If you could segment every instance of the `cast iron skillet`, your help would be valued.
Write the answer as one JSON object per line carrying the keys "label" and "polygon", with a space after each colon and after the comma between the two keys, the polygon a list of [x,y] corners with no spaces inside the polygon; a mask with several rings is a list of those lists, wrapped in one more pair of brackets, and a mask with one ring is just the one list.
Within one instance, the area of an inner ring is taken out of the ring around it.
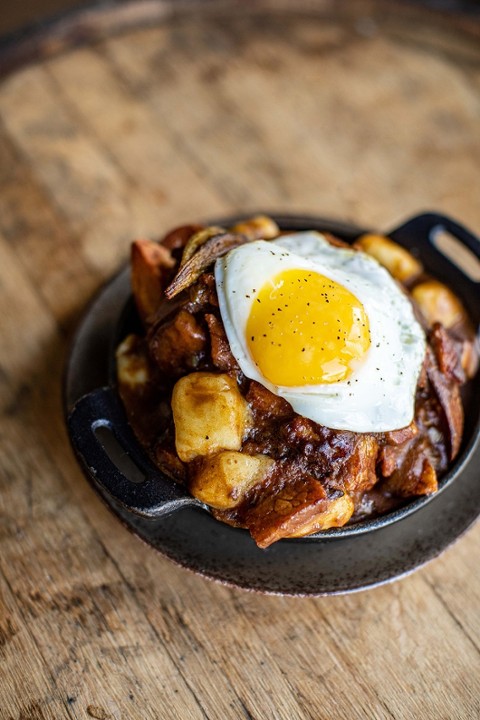
{"label": "cast iron skillet", "polygon": [[[65,399],[68,427],[73,447],[84,470],[106,502],[130,528],[163,553],[180,564],[215,579],[239,586],[268,592],[317,595],[351,591],[388,581],[412,570],[440,552],[472,523],[480,512],[480,490],[476,481],[476,467],[480,454],[477,441],[480,433],[479,377],[470,383],[466,400],[466,424],[461,451],[454,465],[441,481],[437,494],[416,499],[381,517],[302,538],[282,540],[267,550],[259,550],[246,531],[230,527],[215,520],[207,507],[164,476],[150,461],[132,433],[115,388],[113,354],[117,343],[134,328],[137,321],[130,296],[129,273],[127,268],[105,287],[87,313],[74,341],[66,374]],[[447,283],[461,298],[476,326],[480,324],[480,302],[478,283],[437,247],[439,233],[446,232],[480,259],[480,243],[469,231],[449,218],[431,212],[413,218],[390,233],[391,237],[419,257],[428,272]],[[331,232],[347,241],[353,241],[363,230],[316,217],[294,216],[274,216],[282,230],[318,229]],[[214,224],[231,225],[239,218],[230,218]]]}

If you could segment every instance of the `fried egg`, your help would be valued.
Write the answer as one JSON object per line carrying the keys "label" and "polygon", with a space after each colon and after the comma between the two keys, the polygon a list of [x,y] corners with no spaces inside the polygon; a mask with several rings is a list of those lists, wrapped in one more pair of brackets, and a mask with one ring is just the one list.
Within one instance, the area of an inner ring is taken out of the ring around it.
{"label": "fried egg", "polygon": [[231,350],[245,376],[259,382],[277,395],[286,399],[297,413],[327,427],[358,432],[383,432],[405,427],[413,421],[416,386],[424,358],[426,345],[424,332],[415,318],[410,301],[391,275],[374,259],[362,252],[330,244],[320,233],[309,231],[282,236],[272,241],[256,241],[240,246],[215,262],[215,277],[221,315]]}

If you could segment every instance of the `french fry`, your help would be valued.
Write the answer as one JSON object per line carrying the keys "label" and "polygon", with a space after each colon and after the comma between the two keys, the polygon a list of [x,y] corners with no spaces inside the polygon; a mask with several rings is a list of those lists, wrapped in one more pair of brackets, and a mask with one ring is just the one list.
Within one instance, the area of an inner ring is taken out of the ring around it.
{"label": "french fry", "polygon": [[260,215],[238,223],[231,228],[231,232],[236,233],[244,234],[250,239],[254,240],[259,239],[263,239],[268,240],[276,237],[280,234],[280,230],[276,222],[267,216]]}
{"label": "french fry", "polygon": [[211,455],[222,450],[239,450],[250,418],[248,406],[238,389],[236,382],[229,375],[198,372],[183,376],[175,385],[172,397],[172,409],[175,426],[175,442],[178,455],[182,461],[189,462],[199,456]]}
{"label": "french fry", "polygon": [[303,537],[319,531],[335,527],[342,527],[349,520],[353,513],[354,509],[354,504],[352,499],[346,492],[344,495],[329,502],[327,509],[321,512],[303,526],[297,529],[297,531],[288,537]]}
{"label": "french fry", "polygon": [[355,246],[362,250],[373,257],[390,272],[393,277],[403,283],[407,283],[411,281],[421,273],[423,269],[421,263],[407,250],[387,237],[373,234],[365,234],[356,241]]}
{"label": "french fry", "polygon": [[217,509],[224,510],[237,506],[243,499],[248,491],[262,480],[274,463],[272,459],[264,455],[258,455],[254,456],[233,451],[223,451],[215,455],[208,457],[204,460],[190,485],[190,492],[198,499]]}
{"label": "french fry", "polygon": [[175,262],[171,255],[169,250],[155,242],[148,240],[137,240],[132,245],[131,256],[132,289],[139,314],[143,321],[147,322],[149,317],[156,311],[163,297],[163,288],[165,284],[165,278],[169,270],[174,267]]}
{"label": "french fry", "polygon": [[467,316],[462,304],[456,295],[444,284],[434,279],[430,279],[415,286],[411,292],[412,296],[426,321],[431,326],[436,322],[440,322],[444,327],[449,328],[457,324],[467,322]]}
{"label": "french fry", "polygon": [[148,382],[150,373],[147,356],[138,336],[132,334],[127,336],[117,348],[116,353],[117,379],[120,385],[123,385],[133,389],[143,386]]}

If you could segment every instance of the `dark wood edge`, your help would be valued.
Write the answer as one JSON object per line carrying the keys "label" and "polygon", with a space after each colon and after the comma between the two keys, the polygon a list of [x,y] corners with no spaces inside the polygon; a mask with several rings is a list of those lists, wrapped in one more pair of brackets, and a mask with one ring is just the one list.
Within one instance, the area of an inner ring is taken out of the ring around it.
{"label": "dark wood edge", "polygon": [[37,24],[30,25],[0,40],[0,79],[7,76],[27,65],[47,59],[72,49],[133,29],[155,25],[173,16],[188,13],[195,8],[225,5],[225,1],[220,3],[216,0],[126,0],[106,5],[93,2],[81,8],[75,8]]}
{"label": "dark wood edge", "polygon": [[155,25],[171,17],[184,15],[193,11],[210,12],[220,11],[233,12],[289,12],[336,16],[340,19],[348,20],[363,12],[387,21],[394,14],[407,22],[418,20],[418,15],[441,24],[445,28],[453,28],[476,40],[480,40],[480,7],[477,3],[465,2],[458,3],[449,1],[438,6],[438,0],[424,0],[420,3],[414,0],[358,0],[349,7],[331,0],[115,0],[107,5],[94,2],[81,8],[76,8],[36,24],[31,25],[0,39],[0,80],[27,65],[45,60],[72,49],[132,30]]}

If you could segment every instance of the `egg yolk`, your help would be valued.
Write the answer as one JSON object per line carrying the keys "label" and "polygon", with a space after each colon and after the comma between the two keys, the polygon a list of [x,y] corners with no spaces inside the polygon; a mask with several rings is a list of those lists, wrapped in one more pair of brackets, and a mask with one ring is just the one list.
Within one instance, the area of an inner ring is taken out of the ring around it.
{"label": "egg yolk", "polygon": [[303,269],[291,269],[280,273],[268,281],[255,295],[246,327],[248,348],[255,363],[264,377],[275,385],[290,386],[299,386],[338,382],[347,378],[371,345],[368,319],[362,303],[345,287],[318,273]]}

